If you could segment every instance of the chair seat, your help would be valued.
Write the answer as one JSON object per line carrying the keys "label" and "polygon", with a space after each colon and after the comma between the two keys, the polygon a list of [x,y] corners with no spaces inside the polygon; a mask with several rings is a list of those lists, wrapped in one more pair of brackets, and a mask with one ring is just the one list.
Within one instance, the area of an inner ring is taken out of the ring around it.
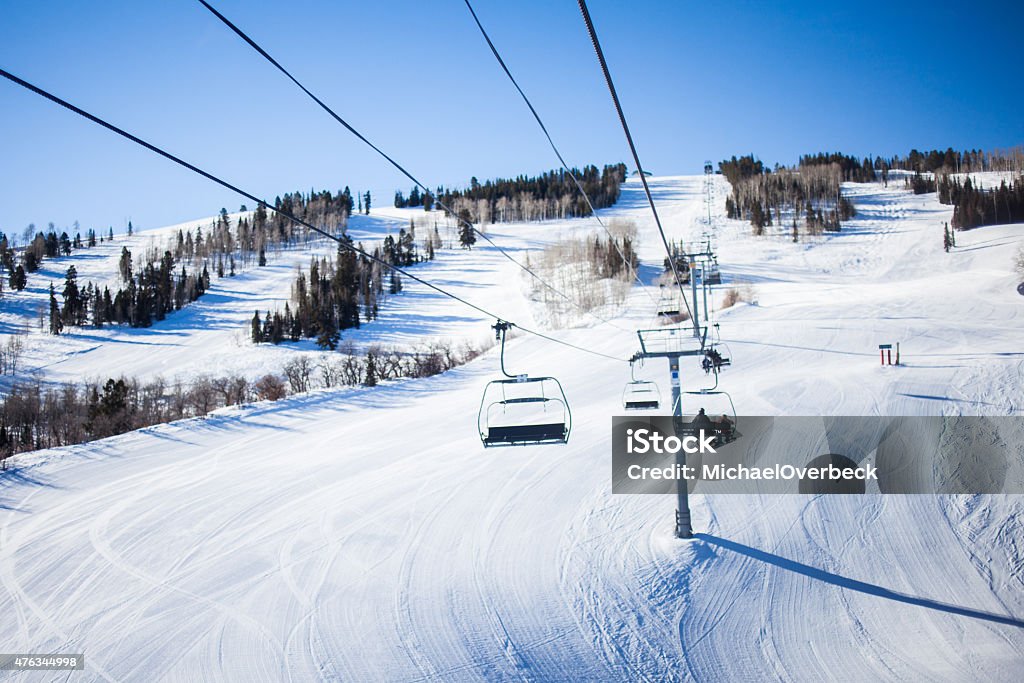
{"label": "chair seat", "polygon": [[488,445],[528,443],[538,443],[556,441],[565,441],[565,423],[551,423],[549,424],[521,425],[490,427],[484,443]]}
{"label": "chair seat", "polygon": [[628,409],[642,410],[649,409],[658,409],[660,404],[658,400],[627,400],[625,403],[625,408]]}

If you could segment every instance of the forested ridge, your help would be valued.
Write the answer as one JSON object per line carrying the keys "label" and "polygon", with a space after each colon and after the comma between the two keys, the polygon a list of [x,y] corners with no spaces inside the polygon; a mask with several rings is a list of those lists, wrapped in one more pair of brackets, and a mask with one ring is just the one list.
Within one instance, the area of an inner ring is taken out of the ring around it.
{"label": "forested ridge", "polygon": [[[570,174],[560,169],[543,172],[534,176],[521,175],[514,178],[499,178],[481,183],[474,177],[465,189],[439,188],[432,194],[457,216],[464,216],[473,223],[488,223],[558,219],[587,216],[592,213]],[[569,172],[577,178],[596,210],[609,207],[618,200],[627,170],[625,164],[617,163],[600,168],[590,164],[581,169],[574,168]],[[395,192],[395,207],[422,207],[426,210],[435,209],[432,197],[414,187],[407,197],[401,192]]]}

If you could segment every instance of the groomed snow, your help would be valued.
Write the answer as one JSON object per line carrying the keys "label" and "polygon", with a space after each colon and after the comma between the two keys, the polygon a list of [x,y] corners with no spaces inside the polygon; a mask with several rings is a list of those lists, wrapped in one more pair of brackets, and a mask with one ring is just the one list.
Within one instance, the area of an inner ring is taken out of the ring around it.
{"label": "groomed snow", "polygon": [[[616,414],[629,367],[523,335],[507,349],[510,370],[559,376],[571,400],[575,427],[569,445],[483,451],[475,431],[483,383],[498,374],[496,352],[439,377],[299,396],[16,459],[17,469],[0,477],[0,635],[5,651],[86,652],[85,680],[461,680],[465,679],[630,680],[1019,680],[1024,657],[1023,503],[1015,496],[692,497],[697,540],[672,538],[672,497],[610,495],[610,415]],[[847,185],[860,213],[841,234],[807,243],[751,238],[745,225],[717,218],[717,246],[726,283],[753,284],[758,305],[741,304],[717,316],[734,362],[721,379],[742,414],[1018,414],[1024,409],[1024,331],[1010,258],[1024,239],[1024,226],[1001,226],[960,233],[954,254],[941,250],[941,224],[951,213],[931,195],[915,197],[893,185]],[[155,373],[185,357],[196,369],[265,353],[243,341],[253,298],[286,298],[290,276],[254,274],[229,282],[244,304],[186,311],[145,332],[110,331],[87,353],[52,358],[47,372],[58,378],[122,371]],[[470,252],[448,251],[418,272],[514,320],[533,322],[535,314],[513,265],[483,246]],[[348,337],[361,341],[486,335],[488,320],[407,282],[407,293],[390,300],[383,318]],[[552,332],[562,338],[621,358],[636,350],[635,327],[651,325],[654,306],[638,287],[615,323]],[[703,177],[654,178],[659,211],[673,238],[700,236]],[[662,255],[637,182],[630,181],[612,215],[638,222],[645,279],[656,274]],[[595,224],[591,221],[494,227],[493,239],[519,250]],[[879,368],[877,343],[901,341],[905,367]],[[641,373],[667,388],[664,366],[652,361]],[[696,364],[682,378],[690,389],[706,380]],[[198,325],[202,310],[224,316],[219,326]],[[64,679],[36,674],[14,680]],[[127,337],[150,345],[116,344]]]}

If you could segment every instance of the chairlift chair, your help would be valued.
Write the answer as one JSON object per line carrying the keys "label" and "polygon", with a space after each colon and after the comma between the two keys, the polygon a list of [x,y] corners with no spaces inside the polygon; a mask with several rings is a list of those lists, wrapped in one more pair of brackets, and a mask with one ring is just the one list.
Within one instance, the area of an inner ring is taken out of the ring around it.
{"label": "chairlift chair", "polygon": [[623,407],[627,410],[655,410],[659,408],[660,404],[660,391],[655,383],[651,381],[639,380],[628,382],[623,392]]}
{"label": "chairlift chair", "polygon": [[625,385],[622,398],[624,410],[657,410],[660,405],[660,390],[655,382],[635,379],[634,370],[635,356],[630,364],[631,368],[631,380]]}
{"label": "chairlift chair", "polygon": [[504,361],[505,334],[512,324],[499,320],[493,328],[501,342],[501,368],[506,379],[491,380],[485,387],[478,414],[478,431],[484,447],[567,443],[571,429],[571,413],[565,394],[559,381],[553,377],[530,377],[525,374],[512,376],[505,370]]}
{"label": "chairlift chair", "polygon": [[[701,424],[702,420],[698,420],[699,414],[683,423],[683,431],[688,435],[694,435],[703,427],[710,427],[714,432],[718,443],[728,443],[740,437],[738,430],[738,419],[733,401],[729,393],[718,388],[718,377],[716,372],[714,386],[683,392],[684,395],[699,397],[694,399],[698,404],[697,408],[705,410],[705,416],[710,424],[706,423]],[[708,404],[715,406],[712,411],[708,411]]]}
{"label": "chairlift chair", "polygon": [[514,378],[494,380],[486,384],[478,416],[478,429],[484,447],[567,443],[571,429],[571,413],[563,390],[558,380],[552,377],[530,377],[523,375]]}
{"label": "chairlift chair", "polygon": [[661,292],[659,297],[657,314],[661,317],[674,317],[679,315],[681,310],[680,301],[680,296],[676,291],[674,287],[670,289],[663,284],[661,287]]}
{"label": "chairlift chair", "polygon": [[[705,350],[704,355],[701,361],[701,365],[707,374],[713,372],[717,375],[723,367],[731,365],[731,355],[724,344],[719,343],[718,345],[709,345]],[[724,347],[725,354],[715,346],[720,345]]]}
{"label": "chairlift chair", "polygon": [[721,275],[717,259],[713,259],[710,263],[705,266],[704,271],[704,278],[703,283],[710,285],[722,284]]}

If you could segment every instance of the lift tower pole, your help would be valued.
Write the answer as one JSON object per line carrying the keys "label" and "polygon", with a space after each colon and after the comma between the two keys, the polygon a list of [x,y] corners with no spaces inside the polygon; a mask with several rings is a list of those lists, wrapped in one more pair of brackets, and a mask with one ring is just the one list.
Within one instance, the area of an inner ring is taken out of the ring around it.
{"label": "lift tower pole", "polygon": [[[665,358],[669,362],[673,429],[677,437],[683,438],[686,425],[684,421],[680,375],[681,360],[686,357],[703,357],[707,332],[707,328],[695,327],[695,335],[690,336],[685,328],[664,328],[641,330],[637,331],[641,346],[638,356],[644,358]],[[693,533],[689,503],[687,480],[677,480],[677,503],[675,515],[675,535],[679,538],[691,538]],[[681,448],[676,455],[676,464],[681,468],[686,466],[686,454]]]}
{"label": "lift tower pole", "polygon": [[[695,337],[700,338],[700,328],[698,302],[697,297],[696,274],[696,262],[694,257],[690,255],[689,268],[692,297],[693,332]],[[701,278],[703,279],[703,265]]]}
{"label": "lift tower pole", "polygon": [[[690,509],[688,499],[688,483],[685,479],[681,480],[677,479],[677,505],[675,517],[675,537],[685,539],[692,538],[693,533]],[[680,355],[672,355],[668,357],[671,381],[671,397],[673,408],[673,427],[677,437],[682,437],[683,421],[680,379],[679,375]],[[676,454],[677,472],[683,472],[686,465],[686,455],[684,449],[679,449]]]}

